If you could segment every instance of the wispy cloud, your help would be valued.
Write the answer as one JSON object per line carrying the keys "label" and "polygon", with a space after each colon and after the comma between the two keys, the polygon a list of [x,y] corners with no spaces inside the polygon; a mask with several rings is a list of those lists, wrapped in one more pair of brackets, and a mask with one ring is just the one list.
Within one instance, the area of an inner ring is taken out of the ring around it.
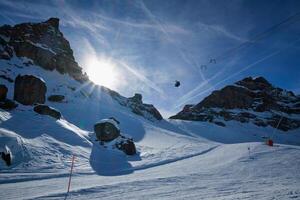
{"label": "wispy cloud", "polygon": [[200,29],[206,32],[208,33],[206,34],[218,34],[228,38],[231,39],[235,40],[239,42],[246,42],[247,40],[248,39],[239,36],[227,30],[227,29],[220,25],[211,25],[205,24],[202,22],[198,22],[197,24],[199,28]]}
{"label": "wispy cloud", "polygon": [[152,81],[145,76],[141,73],[140,73],[135,69],[127,64],[123,61],[120,60],[118,61],[117,62],[124,67],[132,74],[142,82],[148,86],[149,87],[153,89],[157,92],[163,96],[165,95],[163,90],[159,87]]}

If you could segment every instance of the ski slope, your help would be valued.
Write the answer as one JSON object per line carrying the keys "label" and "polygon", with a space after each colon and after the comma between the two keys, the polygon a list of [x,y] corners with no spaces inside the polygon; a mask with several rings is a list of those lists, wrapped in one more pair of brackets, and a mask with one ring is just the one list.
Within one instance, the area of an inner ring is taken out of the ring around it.
{"label": "ski slope", "polygon": [[[24,60],[15,58],[11,62],[0,60],[2,69],[11,69],[9,76],[14,77],[20,74],[33,74],[42,78],[47,84],[47,95],[54,94],[62,94],[66,96],[66,102],[62,103],[45,102],[49,105],[59,110],[63,117],[59,120],[33,112],[32,106],[20,106],[11,112],[0,110],[0,146],[9,146],[13,155],[13,165],[8,167],[0,160],[0,185],[1,199],[74,199],[290,199],[300,199],[300,130],[285,133],[278,131],[273,132],[272,128],[263,128],[235,122],[226,123],[227,127],[220,127],[214,124],[173,120],[150,121],[133,113],[126,107],[122,106],[114,100],[104,88],[80,84],[66,75],[62,75],[55,71],[51,72],[42,69],[36,66],[27,67],[23,65]],[[95,140],[93,132],[93,125],[98,121],[112,116],[119,119],[121,132],[134,138],[137,148],[138,154],[134,156],[127,156],[122,152],[115,149],[102,147]],[[73,154],[76,158],[71,185],[71,192],[66,196],[71,161]],[[263,144],[262,136],[272,136],[276,143],[274,147],[269,147]],[[13,98],[13,83],[5,82],[9,89],[8,97]]]}

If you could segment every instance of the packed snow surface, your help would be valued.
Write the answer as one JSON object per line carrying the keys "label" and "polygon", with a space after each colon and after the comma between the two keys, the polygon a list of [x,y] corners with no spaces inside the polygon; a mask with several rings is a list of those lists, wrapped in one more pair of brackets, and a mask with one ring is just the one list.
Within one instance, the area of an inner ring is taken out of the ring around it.
{"label": "packed snow surface", "polygon": [[[0,148],[8,147],[13,155],[12,165],[8,167],[0,159],[0,187],[1,199],[147,199],[300,199],[300,130],[282,132],[268,127],[264,128],[236,122],[226,122],[226,127],[222,127],[209,123],[174,120],[150,121],[133,113],[127,108],[114,101],[105,88],[88,85],[82,85],[68,77],[57,72],[46,71],[36,66],[25,67],[22,60],[15,58],[12,62],[0,60],[1,68],[6,71],[6,75],[13,78],[20,74],[33,74],[43,78],[47,85],[47,95],[56,94],[65,95],[66,99],[63,103],[46,102],[46,104],[59,110],[63,117],[59,120],[35,113],[32,107],[19,105],[15,110],[9,111],[0,110]],[[136,144],[138,154],[134,156],[127,156],[122,152],[116,149],[105,148],[95,141],[93,130],[93,125],[101,120],[110,117],[114,117],[120,122],[119,127],[121,132],[132,137]],[[75,156],[75,162],[70,193],[66,195],[72,157]],[[9,89],[8,97],[13,98],[13,83],[0,79],[1,83],[7,85]],[[263,140],[267,137],[272,137],[276,144],[272,147],[265,145]]]}

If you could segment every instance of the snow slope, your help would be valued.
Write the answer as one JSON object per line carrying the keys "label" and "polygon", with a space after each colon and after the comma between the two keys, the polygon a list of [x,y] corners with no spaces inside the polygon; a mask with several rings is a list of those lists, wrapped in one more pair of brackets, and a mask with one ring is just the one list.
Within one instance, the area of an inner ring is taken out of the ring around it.
{"label": "snow slope", "polygon": [[[66,75],[62,75],[55,71],[46,71],[36,66],[27,67],[23,65],[24,59],[15,58],[10,61],[0,60],[0,65],[12,79],[19,74],[33,74],[43,78],[48,87],[47,94],[62,94],[66,96],[66,102],[62,103],[45,102],[49,105],[59,110],[63,117],[60,121],[50,117],[36,114],[31,106],[20,106],[9,112],[0,109],[0,147],[8,145],[13,154],[13,166],[7,167],[1,160],[0,165],[0,187],[1,199],[65,199],[72,154],[76,156],[75,166],[70,193],[68,199],[218,199],[300,199],[300,146],[300,130],[283,134],[270,128],[260,128],[233,123],[226,127],[222,127],[205,123],[189,122],[176,120],[150,121],[133,113],[127,108],[122,106],[111,97],[105,88],[82,85]],[[96,142],[92,131],[94,123],[100,120],[112,116],[119,120],[121,132],[132,136],[137,146],[138,154],[134,156],[127,156],[122,152],[115,149],[107,149],[101,146]],[[274,147],[269,147],[263,144],[262,137],[271,133],[277,143]],[[9,98],[13,97],[13,83],[0,79],[3,83],[9,87]]]}

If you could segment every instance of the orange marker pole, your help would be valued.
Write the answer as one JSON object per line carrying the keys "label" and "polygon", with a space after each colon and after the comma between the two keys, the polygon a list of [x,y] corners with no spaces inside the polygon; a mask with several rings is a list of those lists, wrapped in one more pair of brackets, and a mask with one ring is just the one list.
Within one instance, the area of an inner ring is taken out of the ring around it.
{"label": "orange marker pole", "polygon": [[71,183],[71,179],[73,171],[73,170],[74,165],[75,157],[73,154],[71,168],[70,173],[68,185],[67,194],[67,196],[70,190]]}

